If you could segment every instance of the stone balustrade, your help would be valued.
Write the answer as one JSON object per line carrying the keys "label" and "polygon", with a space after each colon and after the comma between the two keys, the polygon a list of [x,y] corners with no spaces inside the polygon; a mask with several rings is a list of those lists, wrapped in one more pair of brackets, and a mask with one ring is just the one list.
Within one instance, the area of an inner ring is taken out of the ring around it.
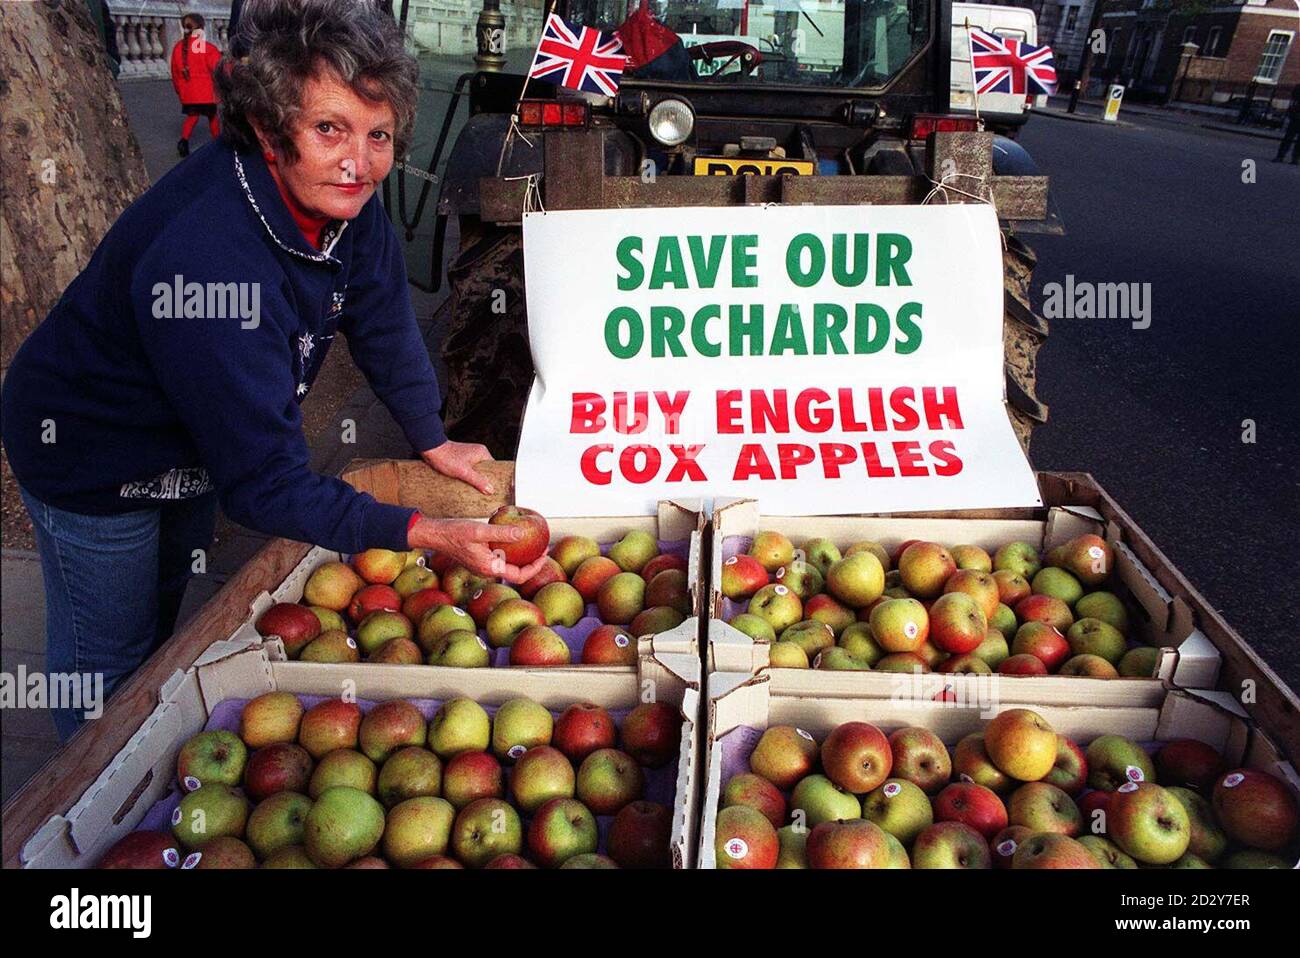
{"label": "stone balustrade", "polygon": [[227,48],[230,4],[208,0],[191,4],[156,2],[140,2],[136,0],[109,0],[109,9],[120,59],[119,79],[125,81],[170,77],[170,52],[182,36],[181,21],[186,13],[198,13],[205,18],[208,39],[223,51]]}

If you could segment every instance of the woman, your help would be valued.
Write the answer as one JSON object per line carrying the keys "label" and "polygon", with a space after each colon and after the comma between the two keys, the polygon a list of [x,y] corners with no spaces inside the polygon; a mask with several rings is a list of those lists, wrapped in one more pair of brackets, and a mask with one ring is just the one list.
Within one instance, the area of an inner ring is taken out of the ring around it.
{"label": "woman", "polygon": [[[373,547],[437,549],[481,574],[524,582],[542,565],[510,566],[492,549],[521,535],[511,527],[423,517],[411,509],[379,503],[340,480],[310,473],[299,408],[335,335],[344,332],[354,359],[423,459],[434,469],[491,494],[493,485],[474,465],[490,458],[483,446],[446,441],[435,374],[415,321],[400,244],[374,192],[411,138],[418,72],[391,17],[351,0],[260,0],[246,9],[239,30],[251,54],[243,61],[224,60],[216,73],[224,132],[138,199],[109,230],[84,271],[18,352],[3,382],[3,440],[33,519],[46,588],[48,670],[64,674],[101,674],[107,690],[133,670],[170,631],[196,552],[210,544],[217,499],[232,520],[261,531],[350,553]],[[56,710],[56,723],[64,738],[74,730],[78,715]]]}
{"label": "woman", "polygon": [[178,143],[178,153],[183,158],[189,155],[189,140],[201,115],[208,118],[210,134],[214,140],[219,136],[219,128],[213,74],[221,57],[220,50],[208,41],[203,33],[205,21],[201,15],[190,13],[182,19],[183,36],[173,48],[171,56],[171,78],[185,115],[181,138]]}

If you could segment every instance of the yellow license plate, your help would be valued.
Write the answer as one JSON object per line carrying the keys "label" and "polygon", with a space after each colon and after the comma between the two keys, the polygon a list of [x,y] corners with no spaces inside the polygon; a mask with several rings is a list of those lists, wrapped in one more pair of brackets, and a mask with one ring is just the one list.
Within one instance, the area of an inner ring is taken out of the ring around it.
{"label": "yellow license plate", "polygon": [[771,176],[794,175],[812,175],[814,171],[814,162],[805,160],[762,158],[696,157],[694,161],[694,175],[756,175]]}

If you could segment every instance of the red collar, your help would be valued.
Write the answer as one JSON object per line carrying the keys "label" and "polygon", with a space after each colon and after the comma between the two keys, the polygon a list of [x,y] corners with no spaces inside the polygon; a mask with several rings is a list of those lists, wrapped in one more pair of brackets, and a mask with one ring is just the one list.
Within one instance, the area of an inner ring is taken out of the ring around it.
{"label": "red collar", "polygon": [[296,224],[310,245],[317,250],[321,249],[321,234],[324,228],[330,221],[330,217],[316,217],[309,213],[294,199],[286,188],[275,164],[266,164],[282,198],[290,212]]}

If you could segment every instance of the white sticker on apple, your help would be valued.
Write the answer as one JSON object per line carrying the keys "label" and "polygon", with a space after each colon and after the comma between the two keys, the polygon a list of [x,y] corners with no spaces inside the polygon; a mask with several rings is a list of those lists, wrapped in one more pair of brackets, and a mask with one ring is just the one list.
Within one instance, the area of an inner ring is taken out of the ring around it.
{"label": "white sticker on apple", "polygon": [[905,635],[908,639],[914,639],[919,632],[919,626],[914,622],[907,622],[905,625],[903,630]]}
{"label": "white sticker on apple", "polygon": [[1094,545],[1088,548],[1087,553],[1092,559],[1102,559],[1105,554],[1103,549],[1099,546]]}
{"label": "white sticker on apple", "polygon": [[1229,788],[1235,787],[1245,780],[1245,776],[1237,771],[1228,775],[1224,778],[1222,783],[1224,787]]}
{"label": "white sticker on apple", "polygon": [[737,564],[739,556],[732,556],[726,560],[723,564],[727,566]]}
{"label": "white sticker on apple", "polygon": [[972,777],[965,773],[959,773],[959,780],[965,783],[974,784],[974,781]]}
{"label": "white sticker on apple", "polygon": [[789,593],[789,589],[783,585],[777,584],[779,585],[774,586],[774,590],[775,594],[780,595],[785,595]]}
{"label": "white sticker on apple", "polygon": [[1141,782],[1145,780],[1143,772],[1141,768],[1130,765],[1125,767],[1125,777],[1131,782]]}
{"label": "white sticker on apple", "polygon": [[173,827],[179,824],[183,818],[181,809],[177,806],[174,810],[171,817],[171,824]]}
{"label": "white sticker on apple", "polygon": [[484,650],[488,650],[488,646],[484,639],[480,636],[476,636],[477,641]]}
{"label": "white sticker on apple", "polygon": [[346,641],[349,648],[356,649],[358,648],[357,644],[354,638],[349,636]]}
{"label": "white sticker on apple", "polygon": [[471,597],[471,601],[479,598],[483,594],[483,590],[484,589],[480,588],[475,591]]}
{"label": "white sticker on apple", "polygon": [[[166,867],[173,868],[179,863],[179,854],[177,849],[169,847],[162,852],[163,861]],[[179,809],[176,811],[179,813]]]}
{"label": "white sticker on apple", "polygon": [[1119,792],[1126,793],[1136,791],[1138,788],[1138,783],[1130,781],[1120,786],[1117,790]]}
{"label": "white sticker on apple", "polygon": [[892,782],[887,784],[883,788],[883,793],[886,797],[891,798],[897,795],[901,792],[901,787],[898,783]]}
{"label": "white sticker on apple", "polygon": [[629,637],[627,635],[619,634],[613,640],[615,645],[620,648],[624,648],[628,646],[630,641]]}
{"label": "white sticker on apple", "polygon": [[796,733],[809,741],[815,741],[812,735],[806,731],[800,728],[796,728]]}
{"label": "white sticker on apple", "polygon": [[201,785],[200,780],[193,776],[186,776],[183,778],[182,785],[187,792],[191,792],[197,790]]}
{"label": "white sticker on apple", "polygon": [[775,577],[779,580],[784,578],[786,571],[786,567],[783,566],[776,571]]}
{"label": "white sticker on apple", "polygon": [[1007,839],[997,845],[996,850],[998,854],[1004,857],[1011,857],[1018,847],[1016,842],[1012,839]]}
{"label": "white sticker on apple", "polygon": [[508,750],[507,755],[512,759],[517,759],[525,753],[528,749],[522,744],[516,744]]}
{"label": "white sticker on apple", "polygon": [[739,860],[745,858],[748,853],[748,845],[742,838],[731,838],[724,846],[725,853],[733,860]]}
{"label": "white sticker on apple", "polygon": [[184,860],[181,865],[182,870],[189,870],[195,868],[201,860],[202,856],[201,852],[196,851],[187,856]]}
{"label": "white sticker on apple", "polygon": [[462,617],[468,614],[463,610],[458,607],[452,606],[455,615],[462,616]]}

